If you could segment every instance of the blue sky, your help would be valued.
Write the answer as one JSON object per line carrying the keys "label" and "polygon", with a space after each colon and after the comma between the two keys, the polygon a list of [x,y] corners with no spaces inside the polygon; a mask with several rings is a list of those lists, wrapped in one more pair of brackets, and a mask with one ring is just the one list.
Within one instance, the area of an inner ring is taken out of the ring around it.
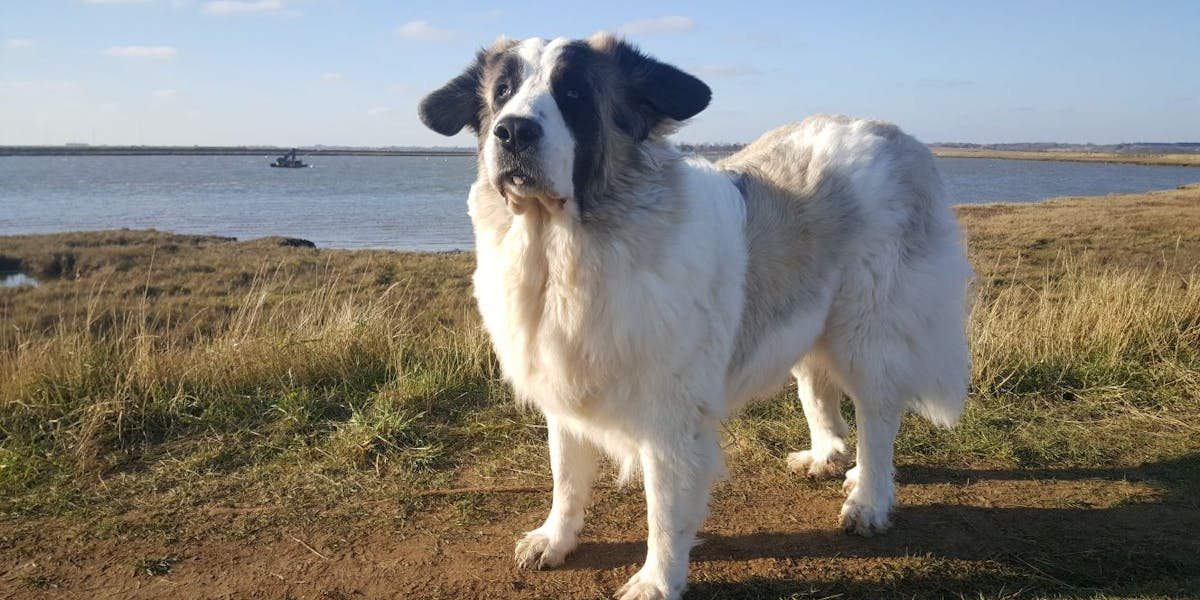
{"label": "blue sky", "polygon": [[926,141],[1006,142],[1015,141],[1113,142],[1132,141],[1200,141],[1200,2],[1015,1],[993,2],[684,2],[680,1],[522,2],[291,0],[0,0],[0,144],[92,144],[471,145],[466,135],[445,139],[421,127],[414,109],[421,96],[458,73],[476,50],[499,36],[585,37],[599,30],[619,30],[651,54],[701,76],[714,90],[714,103],[676,136],[682,141],[748,141],[769,128],[820,111],[889,119]]}

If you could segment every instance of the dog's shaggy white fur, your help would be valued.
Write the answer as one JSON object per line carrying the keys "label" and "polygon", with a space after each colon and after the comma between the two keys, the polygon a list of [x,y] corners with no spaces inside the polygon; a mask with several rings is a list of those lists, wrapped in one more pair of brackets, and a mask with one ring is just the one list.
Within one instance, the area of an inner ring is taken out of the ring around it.
{"label": "dog's shaggy white fur", "polygon": [[546,415],[554,490],[549,517],[517,542],[516,559],[524,567],[556,567],[576,547],[599,458],[604,453],[644,480],[649,530],[647,561],[618,594],[624,600],[680,597],[686,584],[687,558],[705,514],[711,484],[721,470],[720,422],[746,400],[772,394],[794,374],[811,434],[812,447],[786,457],[793,470],[815,477],[841,474],[850,461],[839,403],[844,392],[854,403],[859,430],[856,467],[846,472],[842,527],[864,536],[887,529],[894,500],[893,445],[904,410],[914,409],[940,424],[951,425],[961,413],[969,369],[964,330],[965,298],[971,271],[931,156],[924,146],[887,123],[821,115],[773,131],[718,165],[679,152],[664,135],[708,104],[705,84],[606,35],[584,41],[500,40],[461,75],[423,101],[420,115],[431,128],[447,134],[468,126],[480,135],[479,177],[467,201],[476,236],[475,296],[505,374],[520,398]]}

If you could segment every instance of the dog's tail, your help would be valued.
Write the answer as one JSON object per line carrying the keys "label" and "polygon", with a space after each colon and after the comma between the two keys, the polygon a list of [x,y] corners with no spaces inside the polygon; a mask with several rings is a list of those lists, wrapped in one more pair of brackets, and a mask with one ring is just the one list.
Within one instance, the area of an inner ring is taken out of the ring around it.
{"label": "dog's tail", "polygon": [[924,395],[910,400],[908,404],[908,409],[926,418],[939,427],[949,428],[954,426],[959,420],[965,408],[966,391],[965,384],[961,393],[947,392],[939,394]]}
{"label": "dog's tail", "polygon": [[908,409],[924,417],[939,426],[948,428],[956,424],[964,411],[971,371],[970,355],[965,337],[960,330],[953,332],[943,332],[945,337],[941,342],[937,361],[926,361],[925,367],[921,384],[909,398],[907,404]]}
{"label": "dog's tail", "polygon": [[911,305],[920,317],[910,330],[921,333],[909,340],[913,354],[908,360],[909,390],[908,408],[942,427],[950,427],[957,423],[963,412],[972,371],[970,350],[966,334],[974,274],[962,251],[961,240],[950,238],[942,257],[929,263],[924,270],[925,280],[919,282],[921,293]]}

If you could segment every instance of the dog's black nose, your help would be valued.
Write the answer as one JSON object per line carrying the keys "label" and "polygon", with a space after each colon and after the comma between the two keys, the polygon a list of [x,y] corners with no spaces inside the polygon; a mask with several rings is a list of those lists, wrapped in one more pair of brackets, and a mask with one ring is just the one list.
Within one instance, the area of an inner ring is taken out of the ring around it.
{"label": "dog's black nose", "polygon": [[504,149],[514,153],[519,152],[533,144],[541,137],[543,132],[541,127],[536,121],[524,117],[508,116],[499,120],[493,130],[493,135],[497,138]]}

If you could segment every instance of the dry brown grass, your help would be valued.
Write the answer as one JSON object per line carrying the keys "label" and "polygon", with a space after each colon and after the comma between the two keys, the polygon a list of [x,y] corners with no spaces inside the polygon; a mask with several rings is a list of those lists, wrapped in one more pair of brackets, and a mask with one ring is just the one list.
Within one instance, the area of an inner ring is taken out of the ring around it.
{"label": "dry brown grass", "polygon": [[1034,285],[1046,277],[1054,278],[1065,272],[1064,257],[1089,256],[1087,269],[1091,271],[1113,269],[1139,271],[1151,269],[1181,276],[1191,275],[1200,263],[1200,183],[1176,189],[1137,194],[1068,198],[1033,204],[1002,203],[958,206],[956,210],[967,234],[969,255],[983,281],[989,283],[1013,282]]}
{"label": "dry brown grass", "polygon": [[[21,271],[43,282],[37,289],[0,289],[0,325],[27,333],[51,331],[64,322],[88,318],[87,326],[96,333],[134,315],[144,316],[144,326],[156,334],[182,339],[209,334],[228,323],[243,306],[247,295],[260,296],[267,307],[319,293],[341,298],[362,298],[401,293],[423,312],[413,318],[429,325],[447,327],[459,324],[471,310],[469,284],[470,254],[461,253],[403,253],[380,251],[319,250],[294,246],[285,238],[267,238],[245,241],[208,236],[181,235],[162,232],[124,230],[0,237],[0,267]],[[268,295],[254,288],[266,284],[270,287]],[[13,338],[0,335],[0,343]]]}

